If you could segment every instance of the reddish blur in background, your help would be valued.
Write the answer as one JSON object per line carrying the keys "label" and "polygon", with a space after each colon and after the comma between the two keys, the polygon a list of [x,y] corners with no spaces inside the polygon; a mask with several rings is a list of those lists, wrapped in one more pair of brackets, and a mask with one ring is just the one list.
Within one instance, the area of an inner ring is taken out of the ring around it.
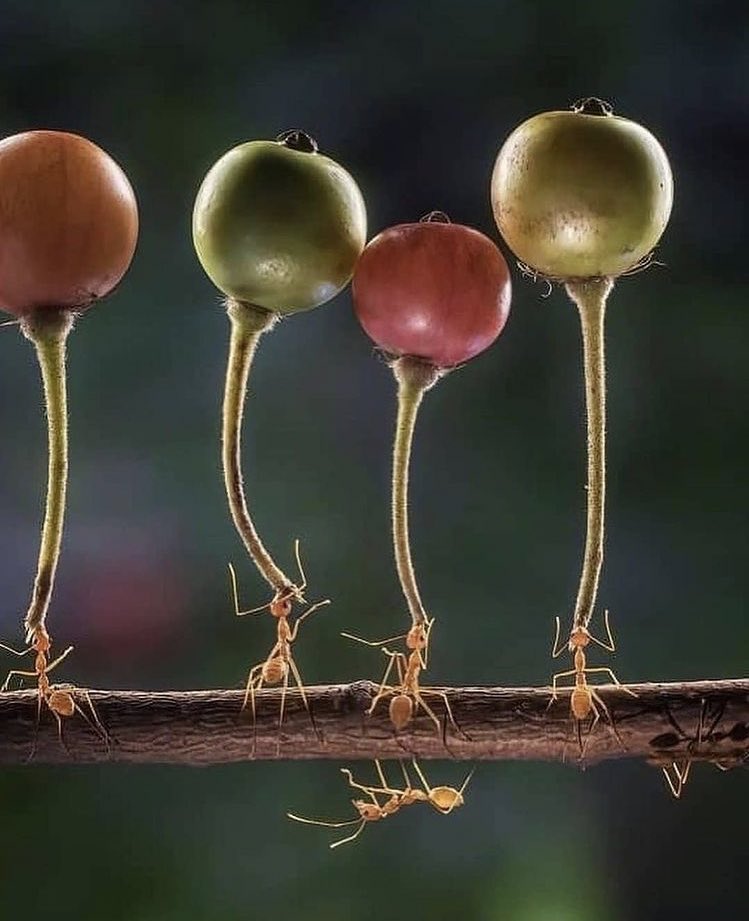
{"label": "reddish blur in background", "polygon": [[[612,665],[623,680],[725,677],[746,674],[749,628],[746,602],[747,286],[744,254],[748,192],[743,176],[749,148],[747,9],[731,3],[558,4],[436,0],[365,3],[162,2],[91,0],[52,4],[0,0],[0,136],[40,126],[79,132],[103,146],[126,169],[140,202],[142,231],[136,259],[118,292],[81,320],[70,343],[71,475],[68,522],[50,627],[59,644],[77,645],[60,676],[90,686],[147,688],[237,686],[272,643],[272,624],[233,617],[225,564],[234,561],[247,606],[268,597],[230,525],[219,472],[219,407],[229,328],[215,291],[196,263],[190,237],[191,203],[206,169],[231,145],[300,125],[357,177],[368,203],[371,233],[438,208],[496,238],[487,190],[494,157],[505,135],[525,117],[594,93],[656,133],[670,155],[676,180],[676,206],[653,269],[618,284],[610,302],[610,524],[600,606],[610,608],[619,648]],[[222,921],[267,916],[325,921],[413,918],[533,921],[649,921],[743,917],[749,776],[698,765],[682,802],[670,800],[659,773],[639,762],[621,762],[582,772],[568,765],[481,764],[463,809],[448,817],[416,810],[367,831],[355,846],[329,853],[327,832],[290,824],[284,811],[346,819],[351,809],[336,763],[238,765],[198,771],[165,767],[21,767],[1,771],[0,902],[3,916],[78,921]],[[507,329],[495,347],[429,393],[415,438],[412,520],[415,557],[426,603],[437,619],[430,670],[434,683],[545,683],[550,677],[554,615],[570,615],[582,547],[584,520],[584,432],[578,318],[560,290],[551,294],[514,273],[514,301]],[[327,306],[284,322],[260,349],[247,421],[246,474],[259,526],[282,565],[293,566],[293,539],[300,537],[313,597],[330,595],[335,602],[300,632],[297,661],[308,683],[379,675],[378,656],[339,639],[341,629],[376,637],[401,630],[406,616],[391,563],[388,527],[389,440],[394,416],[394,384],[353,318],[348,292]],[[35,562],[46,459],[38,374],[30,345],[11,328],[0,333],[0,638],[17,646]],[[445,784],[461,780],[465,765],[428,764],[427,775]]]}

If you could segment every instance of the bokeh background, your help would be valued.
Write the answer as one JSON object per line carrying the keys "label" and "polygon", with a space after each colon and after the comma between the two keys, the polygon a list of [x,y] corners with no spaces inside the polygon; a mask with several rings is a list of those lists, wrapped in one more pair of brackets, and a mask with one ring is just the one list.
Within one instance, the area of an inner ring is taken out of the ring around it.
{"label": "bokeh background", "polygon": [[[136,261],[117,294],[81,321],[70,343],[72,467],[64,556],[50,622],[57,641],[78,646],[63,675],[83,685],[142,688],[238,686],[272,641],[270,623],[233,618],[226,578],[226,561],[236,562],[247,605],[267,597],[229,522],[219,472],[219,410],[228,328],[217,294],[193,257],[190,211],[201,177],[220,153],[239,142],[302,125],[358,178],[368,203],[371,233],[437,207],[495,237],[487,186],[496,151],[509,130],[529,115],[595,93],[653,130],[670,154],[676,178],[676,209],[657,257],[667,265],[621,281],[612,298],[608,331],[610,386],[609,531],[601,603],[611,610],[619,645],[613,665],[625,681],[746,675],[749,641],[746,595],[747,319],[745,166],[749,149],[749,14],[731,2],[587,3],[418,0],[314,3],[1,0],[0,5],[0,135],[40,126],[78,131],[103,145],[127,171],[140,199],[142,230]],[[3,917],[122,921],[219,921],[266,916],[331,921],[406,918],[536,921],[643,921],[744,916],[749,774],[697,766],[683,802],[671,800],[657,771],[635,761],[590,769],[540,764],[481,765],[464,809],[447,818],[419,809],[368,831],[355,846],[330,853],[327,832],[290,824],[283,811],[347,818],[349,798],[334,763],[241,765],[198,770],[163,767],[24,767],[0,772],[0,900]],[[416,436],[411,524],[424,596],[438,620],[431,672],[434,683],[546,683],[554,615],[569,616],[577,580],[584,526],[584,438],[578,320],[566,297],[516,276],[511,321],[497,346],[429,393]],[[377,675],[379,658],[338,638],[343,628],[374,637],[395,632],[406,621],[390,557],[387,506],[394,386],[387,368],[374,358],[344,292],[331,305],[284,322],[260,348],[247,424],[246,472],[259,526],[282,563],[292,565],[292,539],[300,536],[314,591],[336,602],[304,629],[296,654],[307,683]],[[0,334],[0,635],[17,645],[35,560],[46,460],[38,374],[29,344],[10,327]],[[458,782],[465,765],[428,764],[430,777]]]}

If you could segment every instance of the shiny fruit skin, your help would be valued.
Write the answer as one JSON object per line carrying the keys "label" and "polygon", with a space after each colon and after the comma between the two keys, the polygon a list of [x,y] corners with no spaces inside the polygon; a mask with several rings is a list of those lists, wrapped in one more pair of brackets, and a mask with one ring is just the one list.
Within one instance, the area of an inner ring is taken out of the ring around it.
{"label": "shiny fruit skin", "polygon": [[338,163],[318,153],[292,149],[279,142],[253,141],[235,147],[219,159],[206,176],[197,195],[193,216],[193,239],[200,262],[215,285],[228,296],[284,315],[317,306],[333,298],[347,283],[366,240],[366,212],[361,192],[352,177]]}
{"label": "shiny fruit skin", "polygon": [[440,368],[449,368],[467,361],[490,346],[500,333],[508,317],[511,297],[511,283],[507,264],[495,244],[480,232],[460,224],[425,221],[391,227],[376,236],[366,247],[356,266],[353,282],[354,307],[359,321],[372,340],[387,353],[398,356],[406,355],[420,358]]}
{"label": "shiny fruit skin", "polygon": [[666,227],[673,203],[673,179],[668,159],[658,140],[638,123],[616,116],[567,111],[553,111],[534,116],[513,131],[498,154],[491,181],[492,206],[500,232],[513,253],[530,268],[546,276],[563,279],[617,276],[631,269],[652,251]]}
{"label": "shiny fruit skin", "polygon": [[109,155],[86,138],[69,133],[41,130],[18,134],[0,141],[0,308],[21,318],[37,308],[68,308],[81,310],[112,291],[127,270],[135,250],[138,232],[138,213],[134,192],[125,174]]}

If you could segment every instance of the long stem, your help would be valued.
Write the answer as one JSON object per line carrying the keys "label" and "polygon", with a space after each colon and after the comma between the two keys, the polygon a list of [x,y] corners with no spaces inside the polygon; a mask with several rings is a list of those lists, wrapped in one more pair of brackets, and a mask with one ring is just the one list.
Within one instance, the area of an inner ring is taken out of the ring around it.
{"label": "long stem", "polygon": [[41,536],[37,569],[30,603],[24,622],[28,641],[44,629],[46,617],[53,590],[63,534],[68,468],[68,431],[66,381],[66,341],[73,324],[73,313],[67,310],[40,309],[24,319],[21,324],[22,332],[35,346],[42,376],[48,424],[48,478],[45,513]]}
{"label": "long stem", "polygon": [[250,368],[261,334],[272,327],[277,317],[274,313],[229,298],[227,311],[231,324],[230,348],[226,376],[223,405],[222,454],[224,478],[227,497],[233,521],[249,553],[263,577],[277,593],[287,591],[293,583],[275,563],[259,537],[249,511],[244,490],[241,463],[241,442],[243,413]]}
{"label": "long stem", "polygon": [[587,419],[587,531],[582,569],[573,619],[573,627],[587,626],[593,614],[604,553],[605,511],[605,479],[606,467],[605,444],[606,414],[606,393],[604,331],[605,308],[608,296],[613,286],[613,278],[596,278],[566,283],[567,292],[578,308],[582,327]]}
{"label": "long stem", "polygon": [[439,379],[440,371],[432,365],[411,357],[404,357],[395,361],[392,367],[398,384],[398,411],[393,452],[392,483],[392,527],[395,559],[398,575],[414,626],[424,625],[428,619],[418,589],[410,551],[408,516],[408,491],[410,455],[416,418],[424,393]]}

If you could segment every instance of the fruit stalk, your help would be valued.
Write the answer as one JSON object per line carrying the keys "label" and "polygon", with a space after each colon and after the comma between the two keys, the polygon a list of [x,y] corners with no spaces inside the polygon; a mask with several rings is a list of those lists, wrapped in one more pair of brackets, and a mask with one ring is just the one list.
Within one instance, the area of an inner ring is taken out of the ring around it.
{"label": "fruit stalk", "polygon": [[613,286],[613,278],[605,277],[567,282],[567,292],[578,308],[582,330],[587,421],[587,530],[582,569],[573,619],[573,627],[585,627],[591,619],[596,599],[604,552],[605,512],[605,483],[606,461],[605,453],[606,399],[604,335],[605,310],[608,296]]}
{"label": "fruit stalk", "polygon": [[232,518],[247,550],[263,577],[277,593],[285,592],[292,586],[292,582],[275,563],[259,537],[248,508],[243,483],[241,459],[241,442],[243,415],[249,372],[260,337],[273,326],[278,316],[274,313],[229,297],[226,306],[231,325],[230,347],[224,393],[222,422],[222,456],[225,488]]}
{"label": "fruit stalk", "polygon": [[401,357],[391,365],[398,384],[398,411],[393,452],[392,483],[392,524],[394,551],[398,575],[414,626],[426,625],[428,618],[421,599],[411,557],[408,518],[408,501],[409,467],[415,422],[424,393],[434,385],[440,376],[440,371],[432,365],[411,357]]}
{"label": "fruit stalk", "polygon": [[30,604],[24,622],[28,642],[43,629],[53,589],[60,552],[64,523],[68,469],[68,432],[66,374],[66,341],[75,321],[72,310],[52,310],[45,308],[33,312],[22,319],[21,328],[24,335],[34,344],[42,376],[48,424],[48,479],[45,512],[42,530],[37,568]]}

